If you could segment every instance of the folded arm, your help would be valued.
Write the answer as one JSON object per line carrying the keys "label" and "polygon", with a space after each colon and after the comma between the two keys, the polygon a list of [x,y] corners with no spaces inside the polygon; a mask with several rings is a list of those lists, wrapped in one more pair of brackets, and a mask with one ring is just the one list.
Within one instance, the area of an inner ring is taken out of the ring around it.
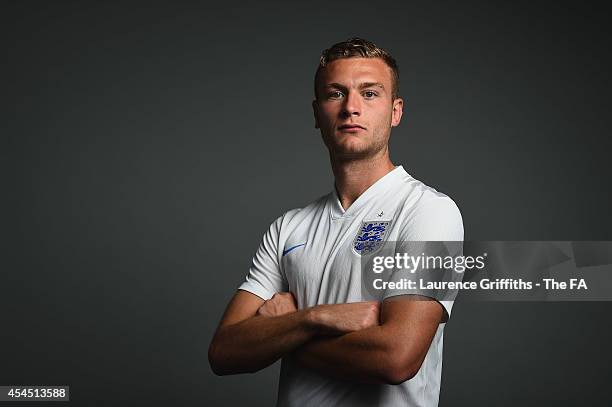
{"label": "folded arm", "polygon": [[441,304],[425,297],[410,296],[392,297],[381,304],[381,325],[335,337],[315,338],[302,346],[293,354],[298,362],[308,367],[330,375],[359,381],[392,384],[398,384],[410,379],[417,373],[426,355],[444,312]]}
{"label": "folded arm", "polygon": [[378,324],[378,304],[374,302],[366,302],[349,304],[323,305],[297,311],[292,295],[288,293],[277,293],[271,300],[265,301],[250,292],[239,290],[229,304],[209,347],[209,362],[213,371],[220,375],[254,372],[267,366],[296,349],[317,335],[336,335],[352,332]]}

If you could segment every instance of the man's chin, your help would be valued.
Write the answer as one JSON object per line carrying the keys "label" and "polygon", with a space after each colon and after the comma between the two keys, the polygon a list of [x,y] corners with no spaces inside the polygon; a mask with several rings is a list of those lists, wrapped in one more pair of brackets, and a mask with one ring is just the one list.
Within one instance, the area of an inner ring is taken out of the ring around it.
{"label": "man's chin", "polygon": [[356,160],[366,158],[374,154],[371,149],[365,148],[362,146],[346,146],[342,145],[340,146],[334,146],[332,153],[334,157],[344,160]]}
{"label": "man's chin", "polygon": [[326,144],[334,158],[344,160],[356,160],[370,157],[375,154],[378,150],[377,148],[362,137],[349,134],[337,134],[335,138],[327,141]]}

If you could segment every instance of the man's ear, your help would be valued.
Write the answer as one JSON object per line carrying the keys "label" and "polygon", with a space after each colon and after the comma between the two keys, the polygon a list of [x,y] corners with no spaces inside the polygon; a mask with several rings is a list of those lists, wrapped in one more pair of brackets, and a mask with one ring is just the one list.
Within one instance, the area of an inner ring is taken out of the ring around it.
{"label": "man's ear", "polygon": [[403,113],[403,99],[401,98],[396,98],[393,102],[392,118],[391,125],[393,127],[397,127],[400,123]]}
{"label": "man's ear", "polygon": [[318,116],[318,110],[319,108],[317,100],[316,99],[312,101],[312,105],[315,122],[315,128],[318,129],[319,129]]}

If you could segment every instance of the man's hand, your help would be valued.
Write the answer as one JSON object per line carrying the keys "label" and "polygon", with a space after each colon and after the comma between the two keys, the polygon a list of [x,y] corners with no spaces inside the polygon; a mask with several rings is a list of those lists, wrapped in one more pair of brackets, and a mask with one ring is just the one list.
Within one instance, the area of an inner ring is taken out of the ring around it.
{"label": "man's hand", "polygon": [[337,336],[316,337],[308,341],[294,352],[295,359],[307,367],[345,379],[352,379],[362,382],[375,383],[398,384],[410,379],[419,371],[438,328],[444,316],[444,310],[441,304],[431,299],[424,301],[425,297],[407,295],[387,300],[380,305],[381,312],[380,325]]}
{"label": "man's hand", "polygon": [[[267,366],[296,349],[317,335],[317,327],[310,321],[307,310],[300,310],[293,312],[287,312],[289,308],[295,310],[295,304],[291,301],[292,307],[288,307],[286,301],[288,296],[278,296],[261,311],[270,314],[274,312],[286,312],[282,315],[270,316],[256,315],[265,302],[261,297],[243,290],[238,290],[230,302],[209,347],[209,361],[212,369],[216,374],[221,375],[254,372]],[[277,302],[282,302],[284,306],[278,306]]]}
{"label": "man's hand", "polygon": [[[344,334],[379,325],[379,318],[380,306],[378,302],[355,302],[357,303],[340,304],[320,305],[313,307],[308,310],[308,316],[310,321],[321,330],[321,334],[333,334],[331,335]],[[290,292],[281,292],[276,294],[259,308],[257,314],[268,317],[278,316],[297,311],[296,300]]]}
{"label": "man's hand", "polygon": [[357,331],[379,325],[379,320],[380,304],[377,302],[358,302],[342,304],[320,305],[313,307],[310,314],[311,320],[318,326],[320,326],[324,333],[335,335]]}
{"label": "man's hand", "polygon": [[290,313],[297,311],[296,301],[293,296],[290,292],[281,292],[275,294],[272,298],[268,300],[258,309],[257,314],[262,316],[269,317],[278,316]]}
{"label": "man's hand", "polygon": [[228,306],[209,348],[209,361],[214,372],[219,375],[253,372],[265,367],[298,348],[319,335],[337,335],[360,330],[378,325],[379,304],[375,302],[368,302],[344,304],[321,305],[297,311],[296,303],[291,293],[277,293],[268,302],[249,292],[239,290]]}

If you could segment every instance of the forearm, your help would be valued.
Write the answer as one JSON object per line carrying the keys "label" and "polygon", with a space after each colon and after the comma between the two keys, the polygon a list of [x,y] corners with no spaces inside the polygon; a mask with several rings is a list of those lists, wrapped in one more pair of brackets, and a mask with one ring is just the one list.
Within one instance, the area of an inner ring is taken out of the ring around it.
{"label": "forearm", "polygon": [[343,304],[321,305],[298,311],[293,296],[289,293],[276,293],[273,297],[262,304],[259,298],[249,293],[239,292],[230,303],[217,332],[211,343],[209,350],[209,360],[213,370],[217,375],[252,372],[263,368],[300,347],[317,335],[337,335],[378,326],[379,303],[375,302],[363,302]]}
{"label": "forearm", "polygon": [[306,342],[316,334],[317,330],[310,320],[308,309],[279,316],[269,317],[258,315],[234,324],[220,327],[214,337],[209,349],[209,358],[213,371],[220,375],[253,372],[261,369],[269,365]]}
{"label": "forearm", "polygon": [[412,375],[411,365],[402,365],[401,361],[405,359],[404,355],[394,354],[398,350],[388,343],[390,339],[382,326],[377,326],[336,337],[320,337],[313,339],[296,350],[294,354],[297,361],[307,367],[330,375],[360,382],[393,384],[403,382]]}
{"label": "forearm", "polygon": [[297,349],[295,353],[297,360],[306,366],[324,373],[358,381],[398,384],[410,379],[419,371],[443,316],[443,307],[437,302],[428,300],[424,297],[413,296],[399,297],[384,301],[381,311],[381,324],[338,337],[330,338],[318,338]]}

